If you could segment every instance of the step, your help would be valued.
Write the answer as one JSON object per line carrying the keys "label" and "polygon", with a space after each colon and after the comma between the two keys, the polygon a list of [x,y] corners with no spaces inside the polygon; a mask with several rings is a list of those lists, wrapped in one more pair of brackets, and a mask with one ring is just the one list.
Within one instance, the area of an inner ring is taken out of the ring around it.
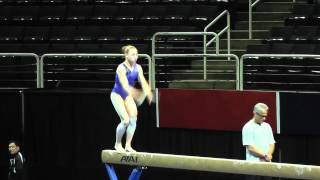
{"label": "step", "polygon": [[[244,53],[245,55],[246,49],[246,48],[244,49],[231,49],[231,50],[230,54],[234,54],[238,56],[239,59]],[[228,53],[227,49],[220,49],[220,54],[228,54]],[[209,49],[208,49],[207,53],[210,54],[214,54],[216,53],[215,50]]]}
{"label": "step", "polygon": [[[252,29],[255,30],[269,30],[273,27],[278,26],[284,26],[284,21],[252,21]],[[247,21],[237,21],[235,25],[235,30],[248,30],[249,26],[249,22]]]}
{"label": "step", "polygon": [[218,81],[206,80],[208,81],[202,80],[183,80],[179,81],[174,81],[169,83],[169,88],[173,88],[192,89],[236,89],[236,81],[232,80],[226,81]]}
{"label": "step", "polygon": [[258,5],[254,9],[253,11],[260,12],[289,12],[291,11],[294,4],[293,2],[263,2],[262,4]]}
{"label": "step", "polygon": [[[245,49],[231,49],[230,54],[234,54],[235,55],[240,59],[242,55],[246,53],[247,47],[243,48]],[[216,53],[215,49],[211,48],[208,48],[207,50],[207,54],[216,54]],[[203,53],[203,49],[201,48],[195,48],[195,52],[193,53],[198,54],[199,54]],[[220,49],[219,53],[222,54],[228,54],[228,53],[227,49]],[[214,59],[227,60],[228,59],[227,57],[223,59],[224,58],[218,57]],[[230,60],[235,60],[234,58],[230,58]],[[213,59],[214,58],[207,58],[209,59]]]}
{"label": "step", "polygon": [[[290,3],[294,2],[293,0],[278,0],[280,1],[274,0],[264,0],[264,2],[288,2]],[[295,0],[295,2],[296,3],[308,3],[309,0]]]}
{"label": "step", "polygon": [[[187,80],[189,79],[202,80],[204,76],[203,70],[173,70],[172,72],[164,74],[167,76],[173,77],[172,78],[172,79],[177,80]],[[235,70],[224,71],[222,70],[207,70],[207,79],[210,80],[235,80],[236,78],[236,74]]]}
{"label": "step", "polygon": [[[287,12],[253,12],[252,15],[253,21],[265,21],[263,20],[270,21],[275,21],[284,20],[292,13],[289,11]],[[237,15],[237,20],[244,21],[248,21],[249,17],[249,13],[247,12],[238,12]]]}
{"label": "step", "polygon": [[[256,8],[261,6],[265,3],[287,3],[290,7],[290,4],[302,4],[306,4],[308,0],[297,0],[295,1],[297,2],[293,3],[293,0],[278,0],[280,1],[276,0],[261,0],[256,6],[254,9],[256,9]],[[243,11],[248,11],[248,0],[237,0],[237,9]],[[284,7],[282,7],[283,9],[287,9],[285,5]],[[256,0],[252,0],[253,3]],[[280,9],[280,8],[276,8],[279,9]],[[279,11],[281,10],[277,10]]]}
{"label": "step", "polygon": [[[231,39],[230,42],[231,49],[243,49],[247,48],[248,45],[255,44],[261,44],[261,43],[263,39],[252,39],[252,40],[240,38],[241,39]],[[223,49],[227,49],[228,42],[227,39],[221,39],[220,42],[220,48]]]}
{"label": "step", "polygon": [[[248,28],[248,27],[244,30],[231,30],[230,37],[231,35],[231,39],[232,39],[248,38],[249,37]],[[252,33],[254,39],[264,39],[268,37],[270,31],[268,30],[253,30]],[[226,36],[222,36],[222,38],[226,38]]]}
{"label": "step", "polygon": [[[209,61],[208,59],[207,62],[207,70],[214,70],[231,71],[235,71],[236,69],[236,62],[233,60],[228,61],[226,60],[210,60],[212,59],[211,57]],[[191,68],[195,70],[202,70],[203,68],[203,60],[193,60],[191,63]]]}

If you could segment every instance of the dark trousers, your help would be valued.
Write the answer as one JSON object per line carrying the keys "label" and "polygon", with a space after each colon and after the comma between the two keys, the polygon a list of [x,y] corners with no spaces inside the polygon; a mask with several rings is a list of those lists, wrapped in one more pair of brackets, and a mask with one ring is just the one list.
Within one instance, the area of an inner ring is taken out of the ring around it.
{"label": "dark trousers", "polygon": [[8,180],[23,180],[23,178],[22,174],[9,174],[8,176]]}

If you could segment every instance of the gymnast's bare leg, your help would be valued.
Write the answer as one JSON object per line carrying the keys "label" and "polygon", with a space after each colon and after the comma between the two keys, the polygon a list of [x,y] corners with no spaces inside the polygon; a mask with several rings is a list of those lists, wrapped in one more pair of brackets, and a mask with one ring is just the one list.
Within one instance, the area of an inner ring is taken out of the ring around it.
{"label": "gymnast's bare leg", "polygon": [[137,117],[138,113],[137,110],[137,106],[132,96],[128,96],[125,101],[126,110],[127,110],[129,117],[129,123],[126,132],[126,139],[125,150],[129,152],[135,152],[135,151],[132,147],[131,143],[136,129]]}
{"label": "gymnast's bare leg", "polygon": [[125,150],[122,145],[122,138],[127,129],[127,127],[129,124],[129,116],[126,110],[125,103],[121,96],[116,93],[112,92],[110,96],[112,103],[115,109],[121,120],[117,127],[116,132],[116,141],[114,147],[117,151],[124,152],[125,152]]}

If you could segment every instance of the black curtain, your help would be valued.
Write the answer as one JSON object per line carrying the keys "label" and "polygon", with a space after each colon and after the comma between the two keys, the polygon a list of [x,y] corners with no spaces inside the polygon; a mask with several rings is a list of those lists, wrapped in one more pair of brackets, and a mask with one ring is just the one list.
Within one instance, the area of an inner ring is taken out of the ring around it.
{"label": "black curtain", "polygon": [[[8,167],[8,159],[9,155],[8,148],[8,141],[13,140],[22,141],[22,133],[21,110],[21,93],[18,91],[13,90],[13,91],[2,90],[0,93],[0,123],[1,121],[0,130],[0,179],[3,180],[7,179]],[[23,152],[23,145],[22,147],[21,146]]]}
{"label": "black curtain", "polygon": [[32,92],[26,92],[25,97],[26,110],[25,111],[26,122],[25,143],[30,161],[29,168],[29,175],[33,179],[59,179],[63,178],[68,179],[102,179],[105,175],[102,164],[100,162],[100,154],[101,150],[112,146],[114,135],[114,129],[116,121],[115,114],[109,101],[108,92],[90,93],[72,93],[68,91],[53,92],[41,91],[36,91]]}
{"label": "black curtain", "polygon": [[307,134],[314,135],[320,135],[319,130],[320,122],[318,116],[317,118],[318,113],[318,109],[320,98],[320,93],[297,93],[281,92],[280,95],[280,108],[281,114],[280,112],[281,126],[281,134],[299,135],[299,134],[303,135]]}

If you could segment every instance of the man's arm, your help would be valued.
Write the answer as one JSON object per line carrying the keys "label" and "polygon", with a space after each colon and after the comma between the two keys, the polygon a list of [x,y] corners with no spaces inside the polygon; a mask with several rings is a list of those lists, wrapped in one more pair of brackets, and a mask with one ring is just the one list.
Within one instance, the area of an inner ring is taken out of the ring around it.
{"label": "man's arm", "polygon": [[266,159],[267,161],[271,161],[273,157],[272,155],[273,155],[275,147],[275,144],[271,144],[270,143],[269,148]]}
{"label": "man's arm", "polygon": [[24,162],[23,164],[23,159],[22,155],[19,154],[21,153],[18,153],[15,158],[15,169],[17,173],[21,172],[23,170],[23,166]]}
{"label": "man's arm", "polygon": [[268,150],[266,159],[267,161],[271,161],[273,157],[272,158],[275,148],[275,143],[276,143],[274,138],[271,126],[268,123],[268,134],[269,142],[268,140],[269,145],[269,149]]}
{"label": "man's arm", "polygon": [[266,154],[257,147],[254,145],[247,145],[247,147],[250,153],[260,158],[265,158],[266,156]]}

